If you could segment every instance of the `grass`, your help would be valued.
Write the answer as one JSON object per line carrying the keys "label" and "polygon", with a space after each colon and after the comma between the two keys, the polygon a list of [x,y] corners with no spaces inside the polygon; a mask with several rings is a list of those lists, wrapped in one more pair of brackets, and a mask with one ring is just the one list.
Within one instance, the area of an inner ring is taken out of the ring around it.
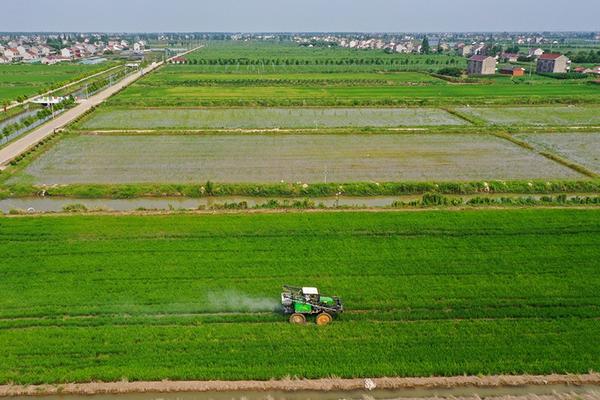
{"label": "grass", "polygon": [[458,109],[459,112],[487,121],[489,123],[497,125],[537,125],[548,126],[575,125],[579,126],[584,125],[600,125],[600,108],[592,106],[588,107],[584,106],[547,106],[543,107],[492,107],[488,108],[480,107],[471,107]]}
{"label": "grass", "polygon": [[[183,379],[266,379],[285,376],[326,377],[416,376],[515,373],[580,373],[599,369],[600,311],[600,210],[490,210],[473,212],[252,214],[238,215],[100,216],[0,218],[0,274],[0,348],[4,357],[0,367],[0,383],[47,383],[100,380]],[[292,326],[270,308],[277,302],[280,284],[318,285],[323,292],[342,295],[348,312],[328,328]]]}
{"label": "grass", "polygon": [[20,173],[10,179],[9,183],[64,184],[204,183],[209,180],[224,183],[270,184],[282,182],[306,182],[310,184],[328,182],[412,182],[541,179],[582,179],[583,175],[501,138],[483,134],[349,134],[339,135],[317,134],[246,134],[238,135],[222,134],[200,135],[120,135],[116,136],[72,135],[60,141],[25,167]]}
{"label": "grass", "polygon": [[111,64],[106,64],[101,66],[95,65],[69,64],[44,65],[40,64],[30,64],[0,65],[0,103],[6,100],[14,100],[18,97],[24,96],[28,97],[60,86],[83,78],[86,76],[99,72],[111,66]]}
{"label": "grass", "polygon": [[442,110],[425,108],[413,109],[384,108],[380,109],[372,108],[240,108],[214,109],[195,109],[163,108],[158,109],[112,108],[104,108],[94,113],[80,125],[82,129],[142,129],[205,128],[262,128],[373,127],[418,126],[453,125],[464,125],[465,121]]}
{"label": "grass", "polygon": [[261,73],[211,73],[203,72],[202,67],[185,65],[168,65],[150,76],[142,82],[146,86],[179,85],[252,84],[276,85],[291,84],[325,84],[332,85],[351,82],[357,85],[365,85],[365,83],[373,83],[390,86],[413,84],[447,84],[443,80],[421,72],[340,72],[335,73],[315,72],[293,72],[287,73],[283,72]]}
{"label": "grass", "polygon": [[499,104],[576,103],[594,103],[600,101],[600,93],[597,88],[590,84],[574,85],[565,85],[559,83],[542,85],[464,84],[445,85],[387,86],[232,86],[228,85],[212,86],[145,86],[141,84],[134,84],[109,101],[110,105],[131,106],[249,106],[255,105],[282,106],[373,105],[434,105],[457,104]]}
{"label": "grass", "polygon": [[547,133],[515,134],[519,139],[524,140],[540,151],[550,152],[573,161],[589,169],[600,175],[600,133],[596,132],[582,132],[580,133]]}

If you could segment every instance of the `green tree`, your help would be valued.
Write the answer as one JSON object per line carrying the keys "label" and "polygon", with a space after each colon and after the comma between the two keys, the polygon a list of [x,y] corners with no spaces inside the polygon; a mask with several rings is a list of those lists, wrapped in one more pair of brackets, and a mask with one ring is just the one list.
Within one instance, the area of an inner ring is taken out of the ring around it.
{"label": "green tree", "polygon": [[424,54],[430,54],[431,52],[431,50],[427,36],[425,36],[422,42],[421,47],[421,53]]}

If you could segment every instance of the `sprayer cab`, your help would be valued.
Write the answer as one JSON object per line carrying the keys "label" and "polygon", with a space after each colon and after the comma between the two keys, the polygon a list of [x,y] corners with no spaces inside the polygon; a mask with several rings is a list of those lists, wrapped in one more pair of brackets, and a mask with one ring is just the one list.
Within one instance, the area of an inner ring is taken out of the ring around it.
{"label": "sprayer cab", "polygon": [[319,325],[326,325],[333,321],[333,316],[343,312],[343,305],[341,299],[335,296],[325,296],[320,294],[317,288],[313,287],[294,287],[285,285],[281,294],[281,301],[284,314],[290,315],[290,322],[296,324],[302,324],[306,323],[306,315],[316,315],[316,323]]}

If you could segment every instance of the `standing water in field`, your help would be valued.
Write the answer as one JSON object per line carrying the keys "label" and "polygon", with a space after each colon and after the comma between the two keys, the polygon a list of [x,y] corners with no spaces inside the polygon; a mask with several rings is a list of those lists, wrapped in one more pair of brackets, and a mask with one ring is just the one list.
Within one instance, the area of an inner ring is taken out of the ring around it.
{"label": "standing water in field", "polygon": [[279,302],[277,298],[267,298],[253,297],[236,291],[228,290],[230,291],[216,292],[209,292],[207,296],[207,305],[210,310],[214,312],[269,312],[277,310],[279,306]]}

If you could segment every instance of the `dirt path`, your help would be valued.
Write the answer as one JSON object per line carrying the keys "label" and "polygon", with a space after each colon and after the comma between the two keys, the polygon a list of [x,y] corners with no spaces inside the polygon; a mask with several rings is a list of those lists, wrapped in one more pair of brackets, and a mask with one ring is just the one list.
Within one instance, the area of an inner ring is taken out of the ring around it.
{"label": "dirt path", "polygon": [[438,377],[414,378],[375,378],[371,380],[359,379],[339,379],[335,378],[310,380],[290,379],[262,381],[182,381],[124,382],[99,382],[71,384],[21,386],[17,385],[6,385],[0,386],[0,396],[44,395],[57,394],[112,394],[157,392],[202,392],[247,391],[286,391],[290,392],[307,390],[326,391],[345,391],[365,389],[366,383],[373,383],[377,389],[441,388],[472,387],[483,388],[494,388],[530,385],[600,385],[600,373],[591,373],[581,375],[517,375]]}

